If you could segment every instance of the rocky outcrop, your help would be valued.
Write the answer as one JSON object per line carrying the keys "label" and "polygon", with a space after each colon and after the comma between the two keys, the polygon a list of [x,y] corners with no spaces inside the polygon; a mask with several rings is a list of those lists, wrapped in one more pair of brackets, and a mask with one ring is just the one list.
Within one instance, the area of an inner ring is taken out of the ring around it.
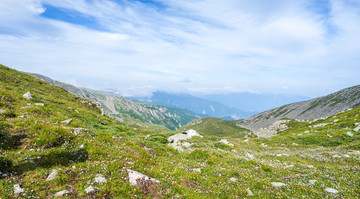
{"label": "rocky outcrop", "polygon": [[195,130],[192,129],[188,130],[188,131],[173,135],[168,138],[169,145],[178,150],[179,151],[183,151],[191,146],[191,144],[187,142],[182,142],[182,141],[191,139],[191,138],[195,136],[202,137],[204,137],[195,131]]}
{"label": "rocky outcrop", "polygon": [[150,181],[154,183],[160,183],[160,181],[158,181],[158,180],[147,176],[139,172],[129,169],[127,169],[129,180],[130,184],[134,186],[137,186],[140,179],[141,180]]}
{"label": "rocky outcrop", "polygon": [[32,96],[30,92],[26,92],[22,97],[26,99],[32,99]]}

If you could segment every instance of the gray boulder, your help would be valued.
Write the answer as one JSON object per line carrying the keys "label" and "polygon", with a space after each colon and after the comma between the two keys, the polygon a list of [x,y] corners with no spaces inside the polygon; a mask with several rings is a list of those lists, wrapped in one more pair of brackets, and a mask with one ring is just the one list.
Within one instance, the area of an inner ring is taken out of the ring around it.
{"label": "gray boulder", "polygon": [[72,119],[68,119],[68,120],[61,121],[60,123],[67,125],[69,125],[73,120]]}
{"label": "gray boulder", "polygon": [[26,99],[32,99],[32,96],[30,92],[26,92],[22,97]]}
{"label": "gray boulder", "polygon": [[47,178],[46,181],[50,181],[53,180],[58,177],[58,169],[53,169],[52,171]]}
{"label": "gray boulder", "polygon": [[180,151],[184,151],[184,149],[189,148],[191,144],[187,142],[181,142],[184,140],[188,140],[195,136],[202,137],[201,135],[194,130],[190,129],[188,131],[173,135],[168,138],[169,145],[176,149]]}
{"label": "gray boulder", "polygon": [[156,179],[149,177],[139,172],[129,169],[127,169],[128,174],[129,178],[130,185],[137,186],[138,184],[138,180],[142,179],[148,181],[148,180],[153,182],[156,183],[160,183],[160,181]]}
{"label": "gray boulder", "polygon": [[72,193],[71,192],[67,190],[63,190],[61,191],[60,191],[54,194],[54,197],[61,197],[65,195]]}
{"label": "gray boulder", "polygon": [[13,190],[14,194],[19,194],[24,192],[26,191],[22,188],[21,188],[19,184],[15,184],[14,187],[13,185],[14,191]]}

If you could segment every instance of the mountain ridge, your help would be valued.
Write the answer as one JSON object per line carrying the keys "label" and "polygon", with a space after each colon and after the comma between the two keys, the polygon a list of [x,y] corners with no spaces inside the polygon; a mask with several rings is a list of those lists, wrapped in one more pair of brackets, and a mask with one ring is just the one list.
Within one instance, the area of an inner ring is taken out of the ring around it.
{"label": "mountain ridge", "polygon": [[[92,100],[100,104],[101,107],[104,114],[108,115],[121,122],[125,120],[138,126],[142,126],[141,122],[164,126],[169,129],[173,130],[181,127],[194,119],[199,118],[188,110],[183,110],[165,106],[146,104],[138,102],[132,101],[132,100],[120,97],[117,94],[103,91],[98,91],[90,89],[84,88],[79,88],[69,84],[57,81],[43,75],[32,73],[28,73],[37,78],[54,85],[59,86],[76,95],[80,97]],[[137,120],[141,123],[135,121]]]}

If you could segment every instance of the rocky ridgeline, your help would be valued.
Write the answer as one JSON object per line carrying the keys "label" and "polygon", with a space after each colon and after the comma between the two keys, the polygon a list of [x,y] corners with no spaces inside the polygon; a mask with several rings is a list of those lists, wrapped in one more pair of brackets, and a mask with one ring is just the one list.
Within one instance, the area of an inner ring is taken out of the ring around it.
{"label": "rocky ridgeline", "polygon": [[295,103],[283,106],[267,111],[260,113],[243,120],[241,120],[236,124],[240,127],[245,128],[251,130],[259,135],[263,133],[267,135],[272,135],[268,128],[277,121],[283,118],[297,119],[301,120],[325,118],[335,114],[340,113],[347,110],[359,105],[360,103],[360,85],[348,88],[347,88],[323,97],[316,98],[311,100]]}

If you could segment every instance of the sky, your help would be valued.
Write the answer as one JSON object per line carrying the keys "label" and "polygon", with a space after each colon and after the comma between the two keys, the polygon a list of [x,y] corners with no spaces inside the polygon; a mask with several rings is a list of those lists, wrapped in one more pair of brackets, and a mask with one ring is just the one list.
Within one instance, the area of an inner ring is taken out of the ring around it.
{"label": "sky", "polygon": [[360,0],[354,0],[250,0],[79,0],[0,0],[0,64],[23,71],[38,73],[77,86],[103,90],[113,90],[125,96],[146,96],[157,90],[197,94],[246,92],[299,95],[313,97],[321,96],[348,87],[360,84]]}

